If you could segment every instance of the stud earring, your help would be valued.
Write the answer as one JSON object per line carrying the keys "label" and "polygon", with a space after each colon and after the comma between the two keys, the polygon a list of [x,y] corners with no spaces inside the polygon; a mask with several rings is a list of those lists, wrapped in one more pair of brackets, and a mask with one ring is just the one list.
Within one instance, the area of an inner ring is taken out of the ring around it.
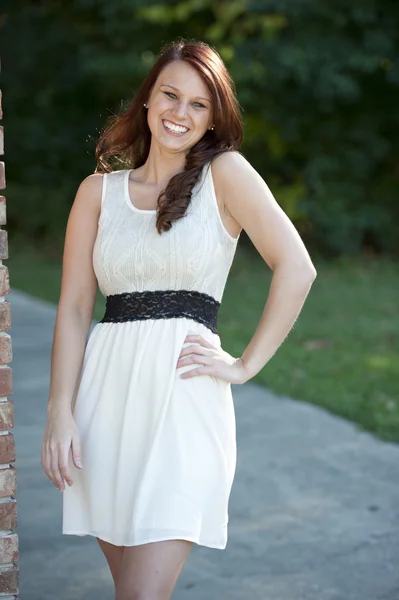
{"label": "stud earring", "polygon": [[147,103],[145,103],[142,105],[146,108],[148,108]]}
{"label": "stud earring", "polygon": [[215,128],[215,126],[213,125],[208,129],[210,130],[214,130]]}

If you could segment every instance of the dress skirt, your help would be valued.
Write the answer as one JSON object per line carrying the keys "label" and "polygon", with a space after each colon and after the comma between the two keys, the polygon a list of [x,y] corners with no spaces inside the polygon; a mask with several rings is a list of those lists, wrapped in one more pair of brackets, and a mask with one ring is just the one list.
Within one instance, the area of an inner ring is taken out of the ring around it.
{"label": "dress skirt", "polygon": [[176,363],[188,333],[199,333],[220,347],[220,337],[204,325],[188,318],[172,318],[129,321],[120,323],[96,323],[88,339],[73,413],[80,434],[83,469],[76,469],[69,454],[73,486],[66,485],[63,495],[63,534],[93,535],[116,546],[131,546],[164,540],[181,539],[214,548],[225,549],[227,542],[228,502],[236,467],[236,438],[235,415],[230,383],[210,375],[199,375],[183,380],[179,375],[199,365],[192,364],[177,368]]}

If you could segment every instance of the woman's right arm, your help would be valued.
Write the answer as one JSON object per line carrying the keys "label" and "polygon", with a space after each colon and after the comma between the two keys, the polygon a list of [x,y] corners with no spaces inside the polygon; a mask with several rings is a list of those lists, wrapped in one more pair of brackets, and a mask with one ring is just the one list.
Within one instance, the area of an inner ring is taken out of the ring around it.
{"label": "woman's right arm", "polygon": [[91,324],[97,288],[97,281],[93,268],[92,257],[97,231],[101,207],[102,183],[103,175],[97,173],[86,178],[80,185],[69,215],[66,231],[63,258],[61,288],[54,330],[51,358],[50,388],[47,409],[47,422],[42,445],[42,466],[47,475],[60,491],[64,491],[64,478],[70,486],[73,482],[68,467],[69,450],[71,449],[74,464],[81,469],[79,434],[73,417],[72,404],[77,383],[80,376],[89,329]]}

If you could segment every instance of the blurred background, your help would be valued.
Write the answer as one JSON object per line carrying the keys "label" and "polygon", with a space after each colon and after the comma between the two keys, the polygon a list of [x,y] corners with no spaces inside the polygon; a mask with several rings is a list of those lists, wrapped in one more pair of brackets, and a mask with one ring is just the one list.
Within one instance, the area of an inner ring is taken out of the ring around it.
{"label": "blurred background", "polygon": [[[163,45],[179,36],[204,40],[217,48],[235,81],[245,125],[244,155],[265,179],[276,198],[297,227],[312,256],[318,275],[299,319],[282,347],[254,381],[275,391],[325,407],[387,440],[399,442],[399,204],[398,199],[399,3],[392,0],[322,0],[216,0],[152,1],[144,0],[2,1],[0,12],[3,102],[7,175],[7,213],[10,250],[9,266],[11,287],[58,303],[63,245],[67,217],[80,181],[95,170],[94,143],[107,118],[136,92]],[[254,331],[266,301],[271,273],[243,232],[220,311],[220,332],[225,349],[235,355],[241,354]],[[98,294],[94,318],[101,319],[105,300]]]}

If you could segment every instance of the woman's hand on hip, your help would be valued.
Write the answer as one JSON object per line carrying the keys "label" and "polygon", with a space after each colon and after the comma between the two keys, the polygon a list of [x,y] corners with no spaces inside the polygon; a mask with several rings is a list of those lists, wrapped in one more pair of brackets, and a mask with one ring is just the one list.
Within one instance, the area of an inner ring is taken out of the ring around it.
{"label": "woman's hand on hip", "polygon": [[210,375],[224,380],[230,383],[241,384],[248,380],[248,378],[241,358],[235,358],[225,351],[219,345],[215,344],[200,334],[190,334],[186,336],[184,343],[191,342],[193,343],[183,347],[178,358],[177,364],[177,368],[193,364],[199,365],[192,369],[181,374],[181,379],[187,379],[191,377],[202,375]]}

